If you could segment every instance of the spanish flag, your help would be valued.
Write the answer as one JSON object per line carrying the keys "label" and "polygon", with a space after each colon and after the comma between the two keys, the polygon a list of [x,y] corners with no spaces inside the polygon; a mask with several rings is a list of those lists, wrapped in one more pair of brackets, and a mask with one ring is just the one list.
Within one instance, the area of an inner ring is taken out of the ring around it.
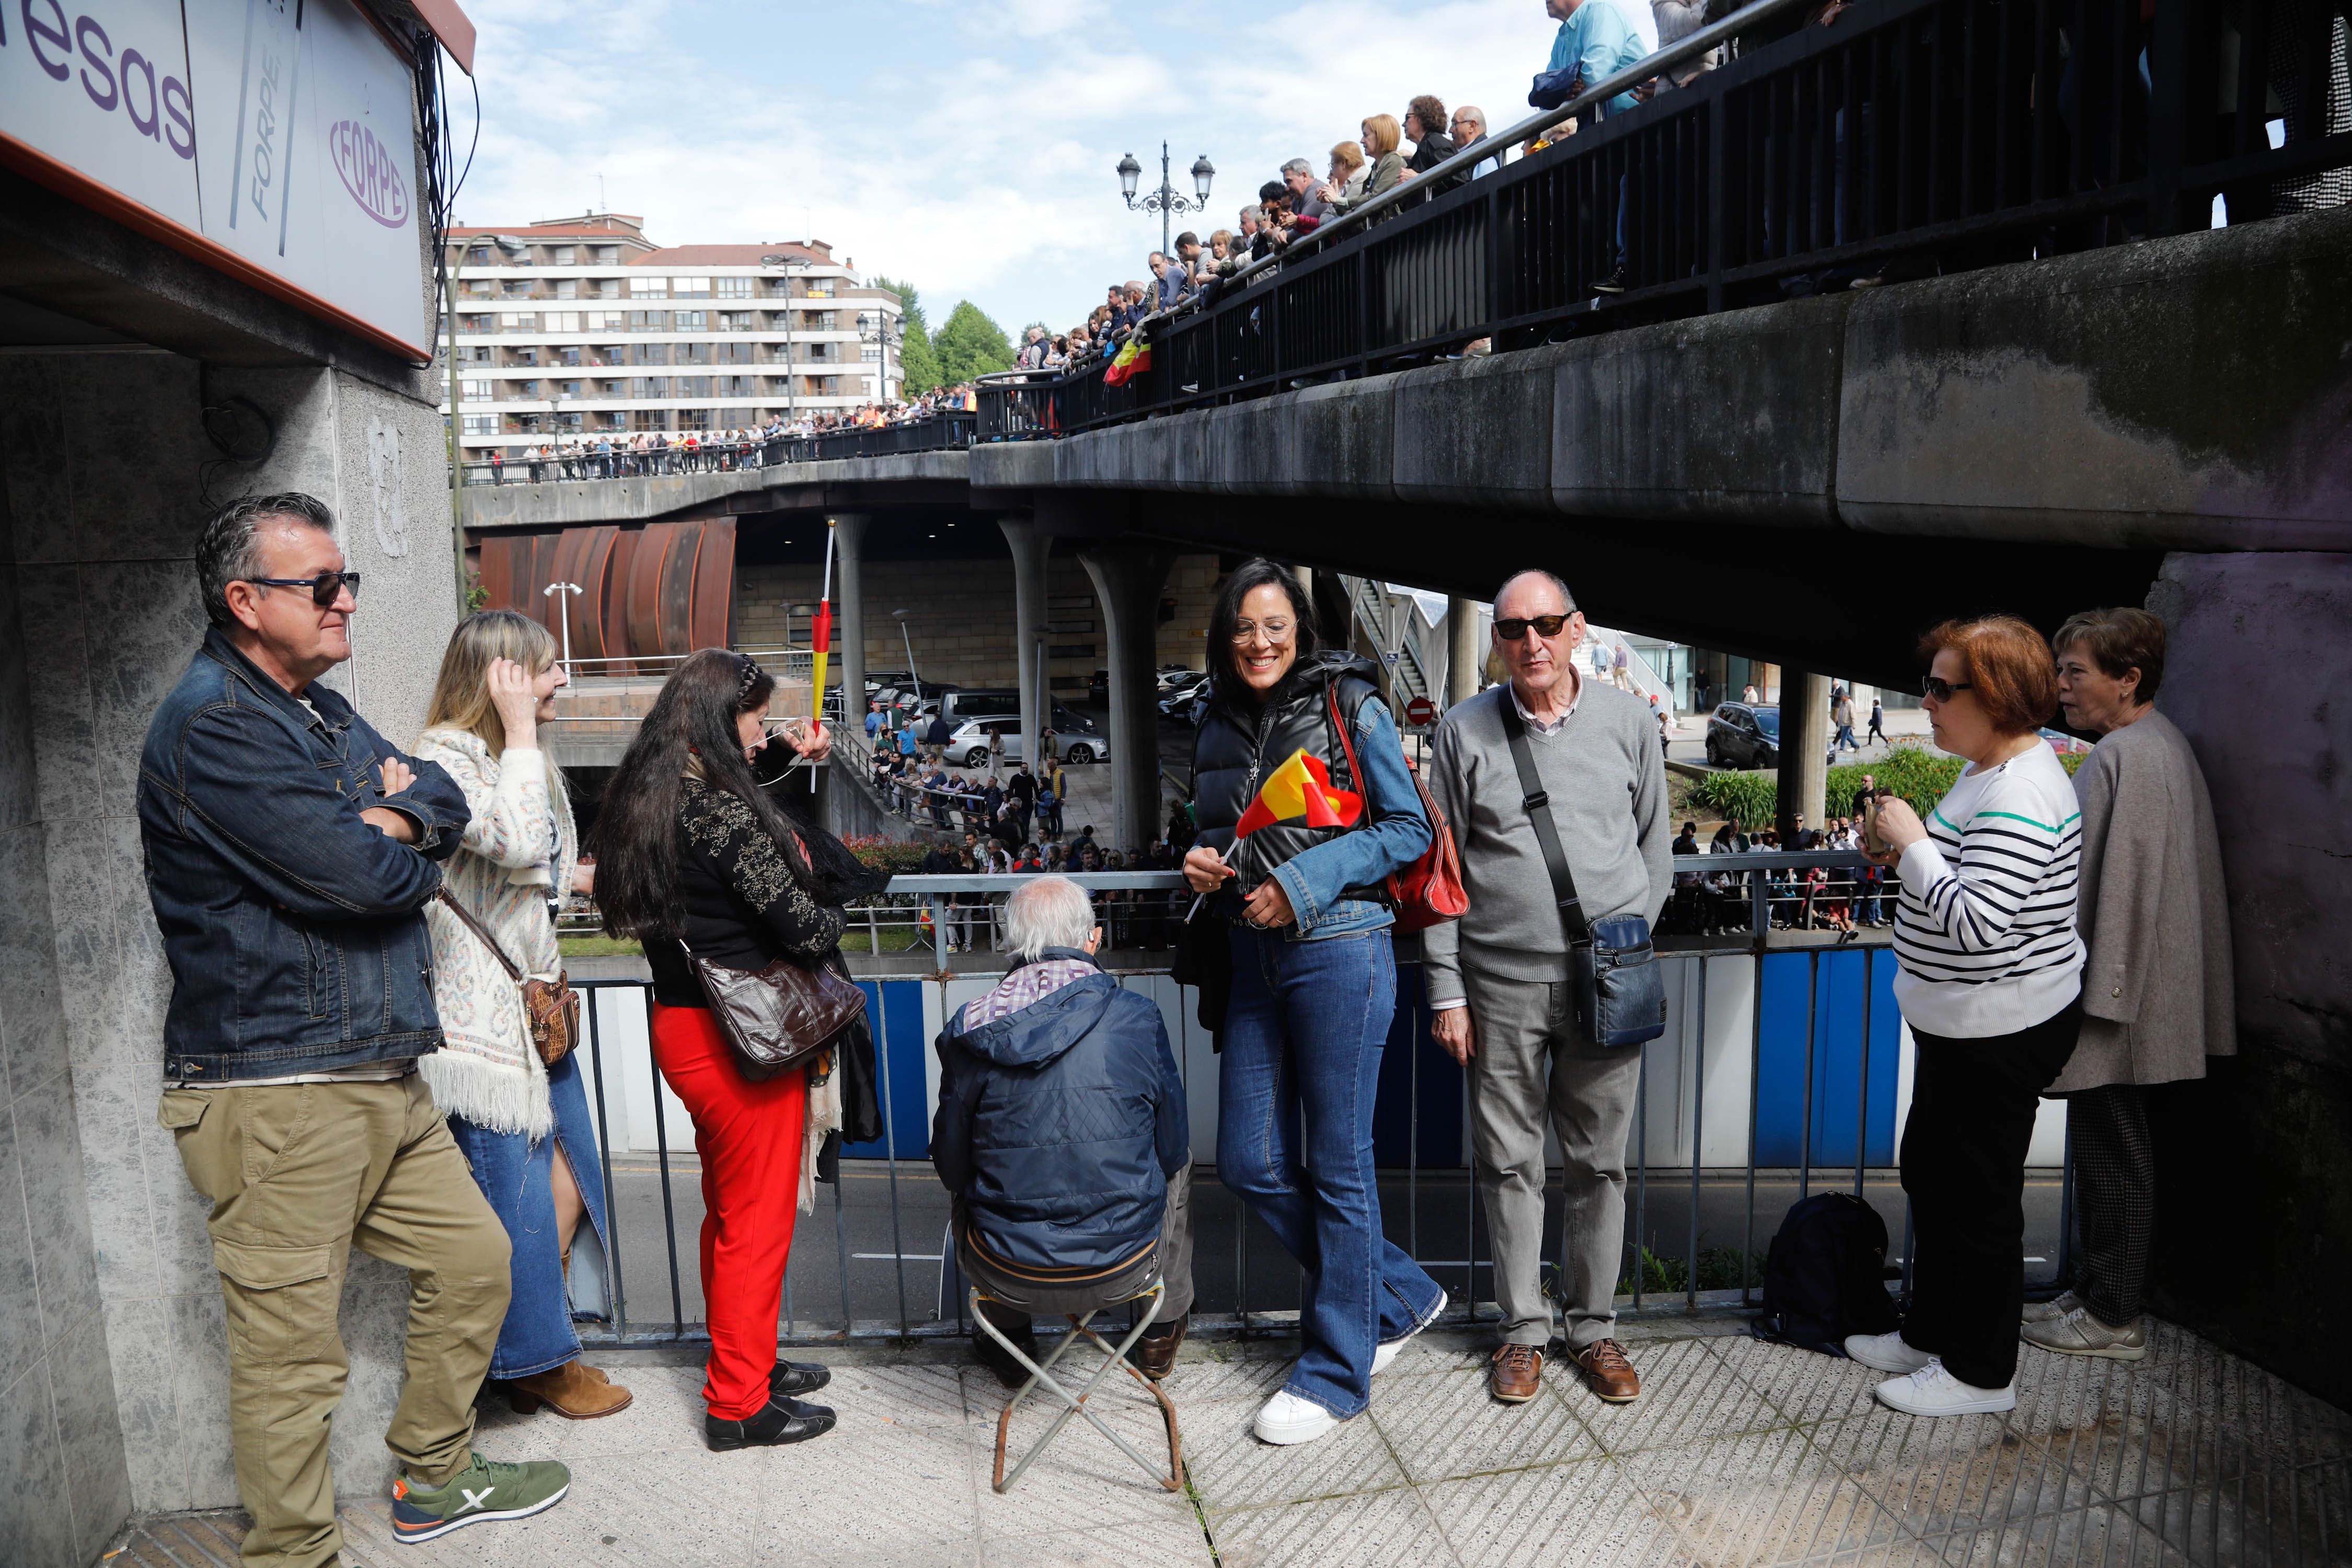
{"label": "spanish flag", "polygon": [[1293,823],[1310,827],[1349,827],[1356,822],[1363,807],[1360,795],[1332,788],[1325,763],[1307,754],[1302,747],[1271,774],[1240,818],[1234,835],[1236,842],[1258,829],[1279,823]]}

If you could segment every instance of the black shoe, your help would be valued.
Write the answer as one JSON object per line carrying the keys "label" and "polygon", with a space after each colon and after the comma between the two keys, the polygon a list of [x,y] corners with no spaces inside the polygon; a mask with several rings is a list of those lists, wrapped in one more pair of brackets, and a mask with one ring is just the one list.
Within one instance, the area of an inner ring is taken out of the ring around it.
{"label": "black shoe", "polygon": [[1626,268],[1620,264],[1606,277],[1592,285],[1595,294],[1622,294],[1627,290]]}
{"label": "black shoe", "polygon": [[[980,1362],[996,1375],[1006,1389],[1017,1389],[1029,1380],[1031,1373],[993,1338],[984,1331],[976,1329],[973,1334],[974,1348]],[[1037,1358],[1037,1346],[1033,1328],[1025,1327],[1006,1335],[1034,1363]]]}
{"label": "black shoe", "polygon": [[779,1357],[772,1370],[769,1384],[772,1398],[803,1395],[825,1387],[831,1382],[828,1367],[813,1363],[793,1364]]}
{"label": "black shoe", "polygon": [[747,1419],[729,1420],[707,1415],[705,1424],[707,1447],[714,1451],[726,1451],[756,1446],[777,1446],[807,1440],[831,1430],[836,1422],[833,1409],[783,1397],[776,1398]]}

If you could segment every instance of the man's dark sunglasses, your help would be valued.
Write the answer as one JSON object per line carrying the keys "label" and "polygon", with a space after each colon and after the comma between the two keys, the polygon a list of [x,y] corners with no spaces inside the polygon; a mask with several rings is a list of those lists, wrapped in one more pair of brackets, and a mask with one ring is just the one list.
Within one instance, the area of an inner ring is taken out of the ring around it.
{"label": "man's dark sunglasses", "polygon": [[1547,615],[1527,618],[1502,618],[1493,622],[1494,631],[1506,642],[1518,641],[1531,626],[1541,637],[1549,638],[1559,636],[1570,618],[1568,615]]}
{"label": "man's dark sunglasses", "polygon": [[361,580],[361,573],[347,571],[343,572],[323,572],[313,578],[261,578],[246,580],[255,584],[309,589],[314,605],[321,608],[332,607],[343,588],[349,587],[355,599]]}
{"label": "man's dark sunglasses", "polygon": [[1939,678],[1931,676],[1925,679],[1923,688],[1925,694],[1941,702],[1948,702],[1955,691],[1972,689],[1973,683],[1965,681],[1957,683],[1948,682]]}

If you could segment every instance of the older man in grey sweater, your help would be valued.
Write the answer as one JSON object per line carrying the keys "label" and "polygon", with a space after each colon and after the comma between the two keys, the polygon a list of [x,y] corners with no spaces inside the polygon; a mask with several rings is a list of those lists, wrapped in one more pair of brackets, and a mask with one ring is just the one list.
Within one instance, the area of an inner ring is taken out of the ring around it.
{"label": "older man in grey sweater", "polygon": [[1507,580],[1495,602],[1494,640],[1511,681],[1451,710],[1436,735],[1429,784],[1456,837],[1469,907],[1464,918],[1424,933],[1425,973],[1437,1041],[1470,1072],[1473,1142],[1493,1246],[1502,1342],[1489,1363],[1490,1392],[1507,1404],[1534,1398],[1555,1320],[1540,1286],[1547,1117],[1563,1148],[1569,1233],[1564,1331],[1570,1352],[1596,1395],[1617,1404],[1638,1396],[1639,1378],[1613,1335],[1615,1290],[1623,1240],[1626,1143],[1638,1088],[1640,1048],[1608,1049],[1595,1043],[1572,1005],[1567,936],[1506,732],[1503,704],[1515,704],[1587,920],[1660,914],[1671,889],[1671,824],[1654,720],[1640,697],[1579,677],[1573,658],[1587,627],[1561,581],[1533,570]]}

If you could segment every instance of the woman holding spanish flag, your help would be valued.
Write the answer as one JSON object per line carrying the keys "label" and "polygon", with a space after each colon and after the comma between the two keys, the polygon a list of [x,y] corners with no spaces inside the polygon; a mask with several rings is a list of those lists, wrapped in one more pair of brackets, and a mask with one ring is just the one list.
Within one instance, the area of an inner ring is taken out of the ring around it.
{"label": "woman holding spanish flag", "polygon": [[1223,1033],[1218,1172],[1306,1269],[1302,1353],[1283,1387],[1258,1414],[1254,1429],[1269,1444],[1308,1442],[1368,1407],[1370,1378],[1445,1307],[1445,1292],[1382,1232],[1370,1135],[1381,1057],[1394,1010],[1395,963],[1383,884],[1427,848],[1432,834],[1370,660],[1319,647],[1311,604],[1290,570],[1260,558],[1240,566],[1224,583],[1209,626],[1212,698],[1196,739],[1194,777],[1200,836],[1182,868],[1212,914],[1227,922],[1234,973]]}

